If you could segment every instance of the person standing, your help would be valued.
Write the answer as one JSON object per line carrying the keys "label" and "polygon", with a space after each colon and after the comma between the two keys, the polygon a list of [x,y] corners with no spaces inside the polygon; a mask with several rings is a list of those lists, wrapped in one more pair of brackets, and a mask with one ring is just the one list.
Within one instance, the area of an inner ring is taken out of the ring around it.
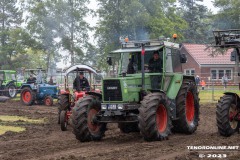
{"label": "person standing", "polygon": [[225,90],[227,86],[228,80],[227,74],[225,74],[222,78],[222,83],[224,86],[224,90]]}
{"label": "person standing", "polygon": [[200,79],[198,75],[197,75],[195,79],[196,85],[199,86],[201,80]]}
{"label": "person standing", "polygon": [[204,91],[205,85],[206,87],[206,82],[203,80],[201,80],[202,91],[203,89]]}

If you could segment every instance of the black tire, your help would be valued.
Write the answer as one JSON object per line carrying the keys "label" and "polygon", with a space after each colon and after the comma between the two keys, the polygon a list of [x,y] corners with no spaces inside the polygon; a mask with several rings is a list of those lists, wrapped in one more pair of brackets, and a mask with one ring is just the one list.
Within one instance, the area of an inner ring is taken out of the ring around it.
{"label": "black tire", "polygon": [[217,123],[218,131],[222,136],[228,137],[235,133],[237,131],[240,124],[240,122],[235,120],[231,118],[231,114],[233,114],[233,110],[236,114],[238,112],[237,109],[236,99],[235,96],[231,95],[224,95],[224,96],[220,98],[219,102],[217,103],[216,114]]}
{"label": "black tire", "polygon": [[67,112],[66,110],[62,110],[60,113],[60,121],[61,129],[62,131],[66,131],[67,129],[67,128],[68,123],[66,118],[67,114],[66,116]]}
{"label": "black tire", "polygon": [[58,98],[58,124],[60,124],[60,114],[62,110],[70,110],[71,103],[70,102],[70,97],[69,99],[70,95],[68,94],[61,94]]}
{"label": "black tire", "polygon": [[46,96],[44,99],[44,105],[49,106],[53,106],[53,98],[50,96]]}
{"label": "black tire", "polygon": [[138,127],[138,123],[118,123],[118,128],[119,128],[121,132],[126,133],[135,132],[139,132],[140,131]]}
{"label": "black tire", "polygon": [[181,87],[176,98],[176,110],[177,120],[173,121],[173,131],[176,132],[190,134],[194,133],[197,129],[199,118],[199,100],[197,91],[197,87],[195,83],[191,80],[188,80],[184,79]]}
{"label": "black tire", "polygon": [[61,94],[59,98],[58,105],[59,103],[59,110],[65,110],[70,109],[70,104],[71,106],[70,99],[69,97],[71,96],[68,94]]}
{"label": "black tire", "polygon": [[102,123],[93,122],[94,116],[100,111],[101,107],[101,105],[100,100],[96,97],[89,95],[76,102],[74,107],[72,111],[72,115],[70,117],[71,124],[73,128],[73,132],[78,140],[82,142],[84,142],[94,140],[101,140],[104,135],[106,128],[106,124]]}
{"label": "black tire", "polygon": [[21,94],[21,100],[22,104],[30,106],[33,105],[36,98],[36,94],[33,90],[28,87],[26,87],[22,89]]}
{"label": "black tire", "polygon": [[171,133],[171,128],[172,126],[170,116],[170,112],[169,105],[167,97],[165,93],[151,93],[144,97],[144,98],[141,102],[141,106],[139,109],[139,117],[138,115],[139,122],[139,126],[140,132],[143,136],[146,141],[162,140],[167,139],[168,139],[168,137]]}
{"label": "black tire", "polygon": [[12,83],[10,83],[10,84],[6,86],[4,90],[7,90],[5,92],[5,96],[12,98],[15,98],[17,94],[17,90],[16,86]]}

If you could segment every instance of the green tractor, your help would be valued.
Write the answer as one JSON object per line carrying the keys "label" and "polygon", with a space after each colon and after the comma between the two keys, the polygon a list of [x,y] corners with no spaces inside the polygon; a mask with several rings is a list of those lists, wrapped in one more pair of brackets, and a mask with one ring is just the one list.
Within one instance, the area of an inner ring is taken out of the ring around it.
{"label": "green tractor", "polygon": [[[171,42],[159,40],[151,40],[147,41],[128,41],[122,42],[122,48],[117,50],[113,51],[107,61],[109,65],[115,64],[118,69],[115,77],[102,79],[102,94],[93,92],[85,93],[88,95],[76,103],[71,116],[71,124],[73,128],[73,132],[78,140],[83,141],[100,140],[104,135],[107,123],[117,123],[119,128],[123,133],[136,132],[140,132],[146,141],[166,140],[172,132],[179,132],[189,134],[194,133],[197,129],[199,118],[199,101],[197,89],[194,76],[183,75],[182,70],[182,63],[186,63],[187,59],[185,55],[180,53],[181,47],[179,44]],[[157,51],[161,62],[161,71],[155,72],[150,70],[149,61]]]}
{"label": "green tractor", "polygon": [[[239,133],[240,125],[240,98],[238,94],[231,92],[225,92],[224,94],[217,103],[216,114],[217,125],[219,134],[223,136],[228,137],[237,132]],[[231,29],[233,30],[229,30],[213,31],[213,32],[215,40],[215,47],[217,47],[225,49],[234,48],[234,50],[231,54],[231,56],[230,60],[236,62],[236,72],[235,70],[237,81],[239,82],[240,71],[239,63],[240,59],[240,30],[238,29]],[[240,87],[240,83],[239,83],[239,87]]]}
{"label": "green tractor", "polygon": [[23,82],[17,80],[16,73],[16,71],[12,70],[0,70],[0,88],[1,92],[0,90],[1,95],[6,96],[12,98],[16,97],[17,93],[18,93],[17,88],[18,90],[21,86]]}

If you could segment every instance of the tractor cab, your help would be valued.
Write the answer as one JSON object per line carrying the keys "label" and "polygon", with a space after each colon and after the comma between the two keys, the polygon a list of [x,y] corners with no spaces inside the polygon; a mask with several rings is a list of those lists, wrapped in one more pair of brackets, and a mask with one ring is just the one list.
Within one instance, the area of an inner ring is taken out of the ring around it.
{"label": "tractor cab", "polygon": [[16,71],[12,70],[0,70],[0,88],[1,92],[0,94],[8,97],[13,98],[15,97],[17,93],[17,89],[21,86],[22,83],[18,81],[17,80],[16,75]]}

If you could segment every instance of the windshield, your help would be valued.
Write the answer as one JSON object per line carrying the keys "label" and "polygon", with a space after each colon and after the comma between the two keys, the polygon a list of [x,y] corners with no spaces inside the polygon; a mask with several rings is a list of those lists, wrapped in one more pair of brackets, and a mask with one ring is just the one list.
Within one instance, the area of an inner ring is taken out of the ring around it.
{"label": "windshield", "polygon": [[0,80],[4,80],[4,74],[2,73],[0,73]]}
{"label": "windshield", "polygon": [[6,73],[6,80],[16,80],[16,78],[15,74],[11,73]]}
{"label": "windshield", "polygon": [[[141,53],[139,52],[134,52],[130,53],[122,53],[121,61],[119,69],[119,73],[126,73],[128,74],[141,73]],[[163,50],[161,49],[157,51],[149,51],[145,52],[144,61],[144,66],[145,72],[150,72],[149,64],[150,64],[151,59],[153,59],[155,53],[159,54],[158,55],[158,59],[161,66],[162,62],[163,64],[162,60],[163,54]]]}
{"label": "windshield", "polygon": [[[154,51],[149,51],[145,52],[144,59],[144,69],[146,73],[148,72],[157,73],[162,72],[163,66],[163,59],[165,59],[165,63],[166,70],[164,70],[168,73],[177,72],[182,72],[182,69],[178,50],[169,48],[164,48],[166,49],[161,48],[160,50]],[[121,65],[119,67],[119,74],[123,73],[132,74],[137,73],[141,73],[141,53],[139,52],[131,52],[127,53],[123,53],[121,54],[121,58],[119,61]],[[159,69],[152,70],[152,67],[159,68]],[[162,53],[166,52],[166,54]],[[164,57],[165,54],[165,58]]]}

